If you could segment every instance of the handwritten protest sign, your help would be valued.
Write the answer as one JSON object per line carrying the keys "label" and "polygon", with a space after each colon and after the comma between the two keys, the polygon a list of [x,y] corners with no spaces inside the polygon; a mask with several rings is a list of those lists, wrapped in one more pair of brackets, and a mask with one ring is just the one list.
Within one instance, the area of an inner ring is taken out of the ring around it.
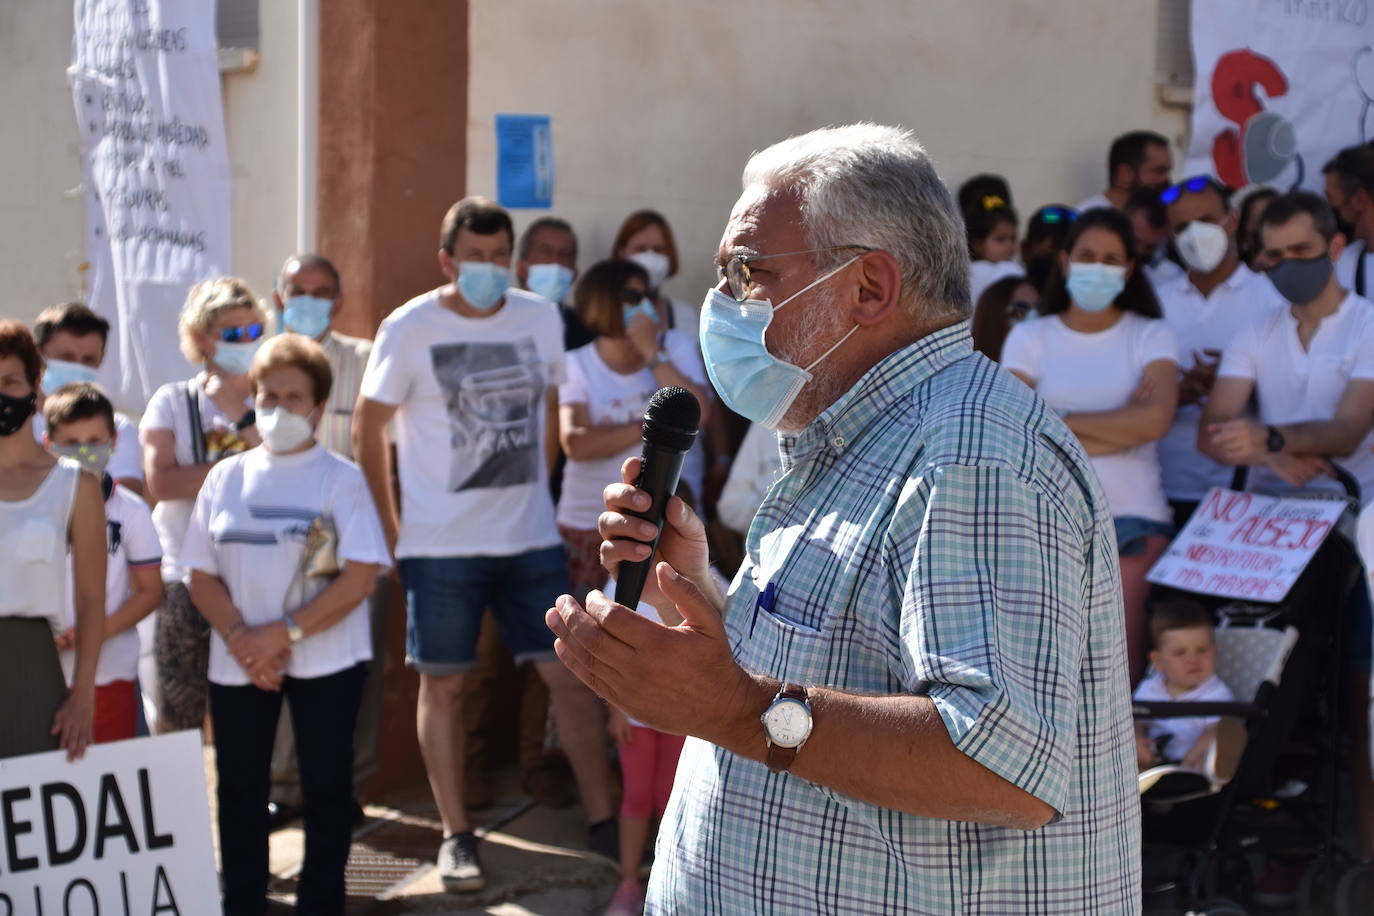
{"label": "handwritten protest sign", "polygon": [[92,746],[83,759],[69,764],[63,750],[0,760],[0,916],[27,914],[90,914],[190,916],[220,912],[200,732],[184,731],[167,735]]}
{"label": "handwritten protest sign", "polygon": [[1346,506],[1342,500],[1284,499],[1215,488],[1207,494],[1182,531],[1147,575],[1150,582],[1194,592],[1258,602],[1277,602],[1283,599],[1331,530]]}
{"label": "handwritten protest sign", "polygon": [[178,316],[191,284],[230,271],[230,180],[214,25],[216,4],[210,0],[75,0],[71,81],[83,149],[83,182],[86,216],[85,248],[90,267],[87,303],[112,323],[101,380],[121,408],[140,414],[150,394],[164,383],[185,379],[195,371],[178,349]]}

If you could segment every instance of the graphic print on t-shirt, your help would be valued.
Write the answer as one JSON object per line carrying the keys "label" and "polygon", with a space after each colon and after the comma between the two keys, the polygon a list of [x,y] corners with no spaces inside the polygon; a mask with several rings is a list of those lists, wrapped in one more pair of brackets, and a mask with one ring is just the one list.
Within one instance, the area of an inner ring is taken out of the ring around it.
{"label": "graphic print on t-shirt", "polygon": [[534,338],[526,337],[512,342],[440,344],[429,348],[436,379],[445,397],[450,423],[451,454],[449,485],[451,492],[535,483],[539,478],[539,431],[543,418],[539,409],[547,380]]}

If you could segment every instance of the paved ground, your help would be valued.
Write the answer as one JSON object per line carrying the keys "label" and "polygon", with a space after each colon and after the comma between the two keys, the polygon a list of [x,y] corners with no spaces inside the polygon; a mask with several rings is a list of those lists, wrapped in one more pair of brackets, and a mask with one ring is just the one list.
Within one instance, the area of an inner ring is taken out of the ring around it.
{"label": "paved ground", "polygon": [[[457,896],[443,891],[432,861],[443,834],[428,793],[407,799],[389,799],[391,805],[368,805],[366,822],[356,830],[348,870],[349,916],[387,916],[404,913],[518,916],[528,914],[581,916],[602,913],[615,889],[618,874],[611,864],[584,851],[585,820],[579,807],[556,810],[538,805],[516,790],[504,789],[489,808],[474,813],[482,843],[479,851],[489,876],[486,890]],[[274,833],[271,845],[272,899],[280,904],[273,912],[287,913],[294,900],[294,878],[300,868],[304,835],[297,824]]]}

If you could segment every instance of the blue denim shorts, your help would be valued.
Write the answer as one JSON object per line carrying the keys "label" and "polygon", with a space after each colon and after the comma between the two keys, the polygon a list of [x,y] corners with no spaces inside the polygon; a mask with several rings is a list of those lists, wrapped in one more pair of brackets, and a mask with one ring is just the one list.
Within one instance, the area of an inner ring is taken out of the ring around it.
{"label": "blue denim shorts", "polygon": [[1138,517],[1114,517],[1118,556],[1138,556],[1145,553],[1147,539],[1154,536],[1173,537],[1176,532],[1172,524]]}
{"label": "blue denim shorts", "polygon": [[400,559],[398,567],[407,602],[406,665],[424,675],[462,674],[474,665],[483,612],[491,609],[504,641],[516,661],[555,659],[554,636],[545,623],[544,616],[559,595],[572,591],[563,548],[558,546],[511,556],[491,557],[413,557]]}

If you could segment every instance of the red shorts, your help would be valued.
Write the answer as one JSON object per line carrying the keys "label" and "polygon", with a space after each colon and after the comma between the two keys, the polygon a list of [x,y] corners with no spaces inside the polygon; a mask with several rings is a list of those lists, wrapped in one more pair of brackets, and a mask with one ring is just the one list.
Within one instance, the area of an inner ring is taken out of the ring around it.
{"label": "red shorts", "polygon": [[95,687],[95,706],[92,738],[94,743],[106,743],[135,737],[137,726],[137,690],[133,680],[120,680]]}

